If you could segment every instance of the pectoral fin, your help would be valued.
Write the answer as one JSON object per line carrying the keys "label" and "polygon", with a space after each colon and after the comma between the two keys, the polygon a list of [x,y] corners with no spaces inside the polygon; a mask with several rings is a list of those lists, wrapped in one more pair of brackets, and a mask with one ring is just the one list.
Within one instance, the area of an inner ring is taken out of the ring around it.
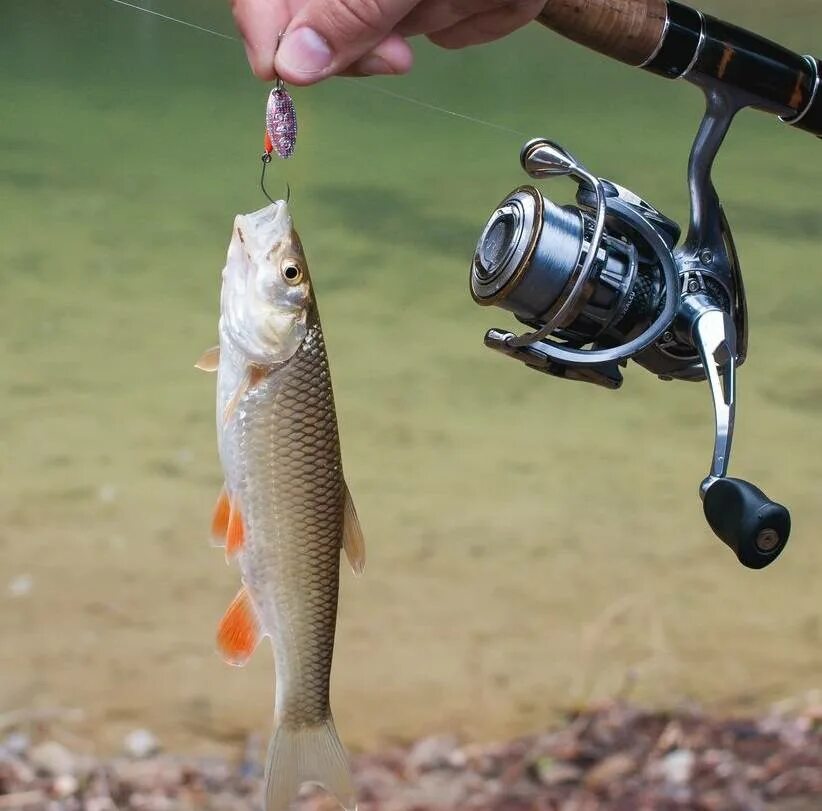
{"label": "pectoral fin", "polygon": [[365,541],[357,514],[348,486],[344,483],[345,502],[344,507],[343,532],[343,546],[348,560],[355,575],[360,576],[364,570],[366,559]]}
{"label": "pectoral fin", "polygon": [[260,639],[260,628],[255,609],[244,585],[227,609],[218,626],[217,641],[218,648],[225,661],[229,664],[237,666],[244,666],[253,653]]}
{"label": "pectoral fin", "polygon": [[200,357],[195,364],[195,368],[199,369],[206,372],[214,372],[218,369],[220,354],[220,346],[215,346],[206,350]]}
{"label": "pectoral fin", "polygon": [[268,372],[266,370],[256,366],[249,366],[235,392],[225,408],[224,415],[224,422],[226,423],[230,420],[240,401],[244,395],[264,378]]}

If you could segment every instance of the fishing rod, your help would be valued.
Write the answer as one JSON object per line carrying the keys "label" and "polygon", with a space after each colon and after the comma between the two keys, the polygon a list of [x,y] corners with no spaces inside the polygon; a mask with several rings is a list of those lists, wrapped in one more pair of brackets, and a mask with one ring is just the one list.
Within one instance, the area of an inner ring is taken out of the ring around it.
{"label": "fishing rod", "polygon": [[737,369],[745,362],[748,342],[748,316],[742,273],[731,230],[711,177],[713,163],[737,112],[750,107],[777,115],[785,123],[822,137],[821,63],[673,0],[549,0],[537,20],[547,27],[598,52],[668,78],[684,78],[699,87],[706,97],[706,110],[691,149],[688,171],[690,219],[683,243],[680,226],[629,189],[593,174],[561,145],[544,138],[529,140],[519,153],[522,169],[534,180],[568,177],[577,183],[576,205],[557,206],[533,185],[521,185],[495,208],[480,236],[470,271],[470,293],[479,305],[500,307],[513,313],[527,331],[488,330],[484,344],[534,369],[562,379],[587,382],[615,390],[623,386],[622,370],[630,359],[664,380],[708,381],[714,407],[714,447],[709,470],[699,489],[707,524],[747,568],[761,569],[773,562],[786,546],[791,530],[790,512],[748,481],[728,476],[735,418]]}
{"label": "fishing rod", "polygon": [[780,116],[784,122],[822,137],[822,94],[819,90],[822,62],[812,56],[803,56],[751,32],[713,17],[674,0],[549,0],[538,17],[539,22],[560,34],[602,54],[670,79],[683,78],[701,87],[711,83],[732,90],[740,107],[751,107]]}

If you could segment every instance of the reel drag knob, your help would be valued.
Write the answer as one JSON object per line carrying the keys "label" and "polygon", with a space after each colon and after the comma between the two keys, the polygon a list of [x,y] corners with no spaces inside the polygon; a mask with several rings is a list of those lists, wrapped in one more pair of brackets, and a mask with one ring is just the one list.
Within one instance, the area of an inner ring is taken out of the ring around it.
{"label": "reel drag knob", "polygon": [[736,478],[722,478],[711,484],[704,496],[703,508],[708,524],[717,536],[732,549],[741,563],[751,569],[763,569],[777,559],[788,542],[791,528],[790,512],[784,506],[772,501],[760,490],[751,483]]}

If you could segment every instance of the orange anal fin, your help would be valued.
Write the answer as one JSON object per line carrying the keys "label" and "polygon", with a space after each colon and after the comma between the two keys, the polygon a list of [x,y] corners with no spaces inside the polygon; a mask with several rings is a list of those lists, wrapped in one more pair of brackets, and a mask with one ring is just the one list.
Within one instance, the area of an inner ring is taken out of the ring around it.
{"label": "orange anal fin", "polygon": [[211,527],[211,537],[213,545],[222,547],[226,545],[226,538],[228,529],[230,513],[230,502],[225,486],[220,491],[213,513]]}
{"label": "orange anal fin", "polygon": [[230,513],[227,525],[225,550],[227,560],[237,554],[243,547],[245,540],[245,529],[242,514],[239,503],[235,501],[231,506]]}
{"label": "orange anal fin", "polygon": [[226,611],[218,626],[217,639],[218,648],[222,656],[227,663],[236,666],[244,666],[255,650],[260,638],[260,629],[257,617],[246,588],[242,587]]}

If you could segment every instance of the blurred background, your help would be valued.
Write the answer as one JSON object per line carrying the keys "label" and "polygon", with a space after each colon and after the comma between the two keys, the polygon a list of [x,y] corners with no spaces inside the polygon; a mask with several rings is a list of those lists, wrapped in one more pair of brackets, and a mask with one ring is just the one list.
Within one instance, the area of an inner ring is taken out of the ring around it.
{"label": "blurred background", "polygon": [[[688,699],[728,711],[753,709],[822,686],[820,423],[822,400],[820,144],[752,111],[736,121],[715,173],[741,253],[752,321],[749,359],[741,371],[734,470],[792,509],[794,534],[785,555],[766,572],[745,571],[705,525],[697,493],[713,447],[708,386],[662,383],[633,366],[620,393],[541,377],[482,347],[485,328],[509,326],[505,314],[474,306],[467,289],[468,266],[477,237],[495,203],[522,181],[517,158],[523,140],[542,134],[566,145],[596,172],[631,188],[681,222],[687,217],[684,171],[703,101],[692,85],[664,81],[595,56],[534,25],[496,45],[454,54],[417,43],[417,67],[407,79],[336,80],[294,93],[302,130],[296,157],[269,173],[272,192],[291,182],[293,212],[307,249],[329,344],[347,473],[368,542],[368,569],[359,582],[344,571],[333,683],[337,726],[353,749],[445,730],[484,740],[543,728],[567,708],[618,695],[663,708]],[[214,379],[192,369],[202,350],[215,343],[219,277],[234,215],[263,205],[258,180],[266,88],[251,77],[240,45],[102,0],[3,2],[0,15],[0,272],[2,279],[0,440],[0,712],[26,707],[79,707],[85,712],[83,734],[107,748],[136,726],[149,727],[169,746],[208,751],[270,727],[274,664],[264,647],[242,671],[226,666],[214,652],[214,630],[239,578],[207,540],[211,510],[221,483],[214,436]],[[806,52],[820,49],[822,18],[815,0],[703,0],[702,7]],[[233,35],[227,4],[218,0],[140,0],[144,6]],[[383,89],[501,125],[488,127],[391,97]],[[570,196],[574,186],[557,183],[549,193]]]}

